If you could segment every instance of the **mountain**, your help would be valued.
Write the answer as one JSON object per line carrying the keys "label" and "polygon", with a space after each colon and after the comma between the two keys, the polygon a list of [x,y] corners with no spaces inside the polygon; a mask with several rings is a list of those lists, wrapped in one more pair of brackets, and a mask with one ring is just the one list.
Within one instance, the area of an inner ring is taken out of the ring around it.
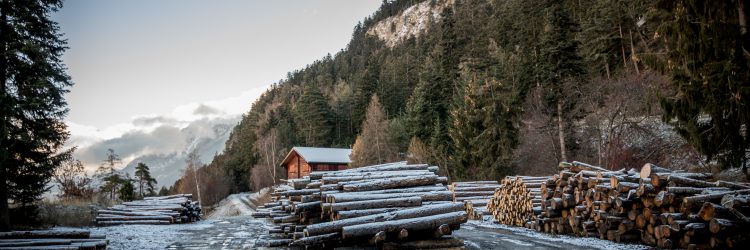
{"label": "mountain", "polygon": [[[385,118],[401,155],[414,157],[439,166],[451,180],[495,179],[512,174],[537,175],[554,173],[559,162],[577,160],[601,165],[609,169],[640,166],[647,162],[667,167],[695,166],[700,155],[685,139],[672,140],[674,133],[663,135],[673,124],[661,120],[663,103],[681,97],[670,83],[669,60],[664,60],[669,48],[659,31],[674,18],[667,5],[646,1],[606,1],[590,0],[572,1],[482,0],[386,0],[377,11],[357,25],[346,48],[290,72],[258,98],[232,131],[225,148],[208,166],[211,171],[227,173],[229,192],[256,190],[272,182],[274,166],[292,146],[351,147],[361,132],[366,108],[373,95],[377,95],[385,111]],[[638,138],[650,138],[647,143],[640,143]]]}
{"label": "mountain", "polygon": [[237,119],[234,119],[226,119],[206,120],[199,122],[194,122],[180,130],[180,136],[184,141],[186,146],[181,150],[169,153],[157,153],[141,155],[130,161],[121,171],[134,177],[135,169],[138,163],[144,163],[149,166],[151,174],[158,182],[157,186],[171,186],[175,181],[181,177],[186,164],[186,155],[195,149],[202,163],[208,163],[212,161],[215,155],[223,151],[225,144],[231,133],[231,129]]}

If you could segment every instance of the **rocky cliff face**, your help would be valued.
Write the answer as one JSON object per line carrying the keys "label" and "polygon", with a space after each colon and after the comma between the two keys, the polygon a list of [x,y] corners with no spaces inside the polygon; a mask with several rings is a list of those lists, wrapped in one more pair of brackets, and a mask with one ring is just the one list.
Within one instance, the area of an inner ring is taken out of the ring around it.
{"label": "rocky cliff face", "polygon": [[385,42],[387,46],[392,47],[397,45],[401,42],[411,37],[418,37],[422,32],[428,28],[430,24],[438,20],[443,10],[453,4],[453,0],[440,0],[432,4],[432,1],[426,1],[408,8],[396,15],[379,22],[369,29],[366,34],[378,37]]}

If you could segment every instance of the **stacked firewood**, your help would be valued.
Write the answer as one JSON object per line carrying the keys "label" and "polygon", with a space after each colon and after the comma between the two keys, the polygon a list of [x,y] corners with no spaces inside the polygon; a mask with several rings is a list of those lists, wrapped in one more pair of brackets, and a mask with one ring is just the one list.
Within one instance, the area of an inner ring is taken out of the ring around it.
{"label": "stacked firewood", "polygon": [[487,205],[487,208],[493,216],[497,222],[509,225],[522,226],[526,226],[527,222],[535,220],[537,215],[541,214],[541,203],[542,199],[541,192],[541,187],[550,177],[511,176],[502,179],[500,188],[497,189]]}
{"label": "stacked firewood", "polygon": [[74,231],[55,231],[42,230],[38,231],[22,231],[0,232],[0,249],[76,249],[87,250],[106,249],[108,244],[105,235],[91,235],[89,231],[76,230]]}
{"label": "stacked firewood", "polygon": [[661,248],[734,248],[747,245],[750,234],[746,227],[750,221],[745,215],[750,211],[750,184],[721,181],[714,181],[712,174],[677,172],[647,164],[638,172],[634,169],[613,171],[578,162],[560,164],[560,172],[541,185],[542,201],[540,214],[537,219],[527,222],[527,226],[536,230],[559,234],[573,234],[583,236],[592,236],[619,242],[639,242]]}
{"label": "stacked firewood", "polygon": [[454,182],[449,185],[449,190],[453,193],[453,202],[463,202],[467,213],[470,219],[477,220],[481,220],[484,215],[489,215],[490,211],[486,209],[488,202],[492,197],[496,189],[500,187],[500,184],[496,181],[471,181],[469,182]]}
{"label": "stacked firewood", "polygon": [[278,226],[269,230],[272,239],[268,240],[268,246],[300,246],[317,248],[322,247],[377,245],[387,248],[406,248],[418,246],[422,248],[446,248],[463,246],[463,241],[450,237],[451,232],[458,229],[461,223],[466,222],[467,216],[462,203],[454,203],[452,194],[445,185],[447,179],[436,174],[439,169],[424,164],[410,165],[405,162],[397,162],[385,164],[339,171],[323,172],[312,172],[308,178],[288,180],[289,185],[277,187],[273,194],[273,201],[265,205],[252,216],[271,218]]}
{"label": "stacked firewood", "polygon": [[102,226],[106,226],[128,224],[149,224],[154,225],[178,223],[182,223],[200,220],[201,208],[197,202],[192,201],[192,194],[178,194],[178,195],[151,197],[146,197],[142,200],[127,202],[104,209],[98,210],[98,214],[95,220],[97,225]]}

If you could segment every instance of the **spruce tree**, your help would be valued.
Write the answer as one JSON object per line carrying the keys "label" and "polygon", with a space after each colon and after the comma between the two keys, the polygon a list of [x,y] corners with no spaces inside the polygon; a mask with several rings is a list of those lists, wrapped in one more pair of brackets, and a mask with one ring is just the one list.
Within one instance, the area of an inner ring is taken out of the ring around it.
{"label": "spruce tree", "polygon": [[123,182],[123,179],[120,175],[115,168],[115,164],[121,164],[122,162],[119,156],[115,152],[111,147],[107,152],[106,160],[104,160],[95,173],[95,177],[99,178],[101,182],[100,190],[102,193],[109,194],[109,199],[113,200],[118,191],[120,186]]}
{"label": "spruce tree", "polygon": [[134,186],[130,180],[128,179],[124,179],[122,184],[118,191],[119,198],[123,201],[131,201],[135,199],[135,195]]}
{"label": "spruce tree", "polygon": [[454,176],[455,180],[464,179],[470,179],[477,176],[479,168],[476,149],[487,145],[478,145],[474,143],[478,138],[479,134],[483,131],[481,103],[483,97],[481,92],[484,79],[478,78],[476,74],[465,72],[462,77],[464,87],[456,92],[454,104],[451,111],[451,117],[452,123],[448,131],[454,147],[454,153],[450,156],[454,172]]}
{"label": "spruce tree", "polygon": [[62,0],[29,1],[0,0],[0,76],[3,80],[0,84],[0,231],[9,230],[8,203],[9,199],[20,204],[27,204],[34,201],[44,192],[56,166],[71,155],[69,151],[59,152],[68,137],[63,119],[68,112],[64,95],[72,85],[61,59],[63,52],[67,48],[57,23],[51,20],[50,15],[62,7]]}
{"label": "spruce tree", "polygon": [[574,35],[578,30],[577,25],[570,17],[569,11],[564,7],[562,1],[550,1],[549,5],[545,10],[545,25],[540,44],[540,56],[538,66],[538,76],[545,93],[545,100],[552,116],[556,118],[557,131],[560,154],[560,160],[567,161],[568,147],[566,142],[569,136],[568,132],[572,123],[571,111],[576,107],[578,100],[576,92],[583,78],[584,71],[581,58],[578,53],[579,42],[574,39]]}
{"label": "spruce tree", "polygon": [[302,140],[305,146],[322,147],[331,145],[332,120],[331,122],[332,113],[326,99],[320,91],[315,85],[308,85],[305,89],[302,95],[296,103],[294,109],[295,124]]}
{"label": "spruce tree", "polygon": [[664,70],[670,77],[671,84],[676,90],[676,94],[663,96],[661,103],[664,113],[663,120],[672,123],[676,129],[695,149],[706,155],[708,161],[717,160],[723,168],[741,167],[749,181],[747,151],[750,147],[750,140],[747,135],[747,129],[750,125],[750,107],[747,100],[750,100],[750,65],[750,36],[747,31],[747,1],[721,1],[671,0],[656,3],[657,10],[650,14],[660,21],[661,25],[658,29],[658,33],[669,49],[661,61],[648,59],[655,68]]}
{"label": "spruce tree", "polygon": [[426,59],[420,71],[420,79],[407,103],[406,111],[407,121],[407,127],[411,136],[416,137],[423,141],[428,141],[432,132],[435,120],[438,119],[438,109],[440,98],[438,95],[439,90],[437,83],[442,79],[439,73],[441,68],[434,57],[431,56]]}

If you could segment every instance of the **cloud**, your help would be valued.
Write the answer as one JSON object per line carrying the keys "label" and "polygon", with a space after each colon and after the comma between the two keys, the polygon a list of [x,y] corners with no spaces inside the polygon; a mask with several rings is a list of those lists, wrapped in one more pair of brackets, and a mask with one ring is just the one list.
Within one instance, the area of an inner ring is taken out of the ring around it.
{"label": "cloud", "polygon": [[219,109],[208,106],[204,104],[200,104],[193,112],[193,114],[198,115],[204,115],[204,116],[220,114],[222,113]]}
{"label": "cloud", "polygon": [[238,96],[217,100],[181,105],[168,114],[152,114],[135,116],[129,122],[103,128],[79,124],[72,121],[66,121],[71,135],[66,144],[69,147],[78,147],[74,155],[77,159],[81,160],[89,171],[96,169],[105,157],[108,149],[112,148],[123,160],[123,167],[130,160],[149,154],[164,154],[181,153],[187,150],[196,139],[217,137],[217,127],[225,130],[231,128],[239,121],[240,115],[250,110],[250,105],[267,88],[256,88],[242,93]]}
{"label": "cloud", "polygon": [[146,127],[155,125],[160,124],[178,124],[179,122],[178,120],[173,118],[161,116],[146,116],[142,117],[138,117],[134,118],[132,122],[134,126],[139,126]]}

